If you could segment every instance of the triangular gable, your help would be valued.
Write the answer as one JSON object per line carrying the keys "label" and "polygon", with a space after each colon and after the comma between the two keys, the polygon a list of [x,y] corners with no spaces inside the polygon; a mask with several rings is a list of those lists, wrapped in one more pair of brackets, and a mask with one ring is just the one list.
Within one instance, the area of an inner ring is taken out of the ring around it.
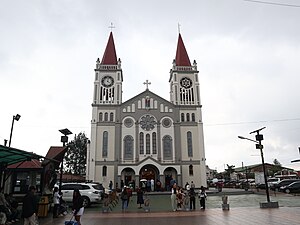
{"label": "triangular gable", "polygon": [[121,104],[121,108],[123,112],[127,112],[127,108],[132,106],[132,104],[137,103],[136,111],[137,109],[138,111],[139,107],[138,103],[140,100],[141,104],[146,104],[142,102],[148,97],[153,100],[151,101],[156,101],[156,103],[151,102],[151,110],[160,110],[161,105],[163,105],[164,110],[162,111],[167,112],[169,112],[170,113],[174,111],[174,109],[176,106],[172,103],[163,98],[152,92],[147,89],[134,97],[128,100]]}
{"label": "triangular gable", "polygon": [[142,163],[142,165],[146,164],[150,164],[155,166],[158,167],[161,165],[157,160],[149,156],[150,157],[147,157],[139,162],[137,165],[141,165]]}

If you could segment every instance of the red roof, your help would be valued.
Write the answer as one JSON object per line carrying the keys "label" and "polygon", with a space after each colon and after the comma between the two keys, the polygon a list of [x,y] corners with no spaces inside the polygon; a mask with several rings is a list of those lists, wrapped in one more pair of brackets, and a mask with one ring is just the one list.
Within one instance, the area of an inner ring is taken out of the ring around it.
{"label": "red roof", "polygon": [[[50,161],[47,159],[52,159],[56,160],[60,162],[61,162],[64,156],[66,151],[67,151],[67,147],[53,146],[51,146],[47,153],[45,158],[47,158],[43,161],[43,165],[45,165]],[[58,162],[56,163],[60,164]]]}
{"label": "red roof", "polygon": [[185,47],[180,33],[179,34],[177,48],[175,61],[177,66],[191,66],[191,64]]}
{"label": "red roof", "polygon": [[103,65],[117,65],[117,57],[114,42],[113,36],[111,31],[109,38],[104,54],[101,63]]}
{"label": "red roof", "polygon": [[10,169],[40,169],[42,168],[41,163],[39,160],[33,159],[30,161],[25,161],[13,164],[8,166],[7,168]]}

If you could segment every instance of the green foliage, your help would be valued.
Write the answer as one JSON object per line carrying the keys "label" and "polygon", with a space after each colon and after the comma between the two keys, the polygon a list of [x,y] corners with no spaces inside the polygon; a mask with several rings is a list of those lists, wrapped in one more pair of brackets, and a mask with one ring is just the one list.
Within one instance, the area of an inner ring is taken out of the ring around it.
{"label": "green foliage", "polygon": [[276,159],[274,159],[273,162],[273,164],[277,166],[281,166],[281,163]]}
{"label": "green foliage", "polygon": [[74,140],[68,143],[68,149],[66,153],[64,158],[65,164],[64,172],[69,173],[76,175],[84,175],[86,172],[86,164],[87,148],[88,138],[84,135],[86,134],[81,132],[77,135],[75,135]]}
{"label": "green foliage", "polygon": [[272,167],[269,171],[270,175],[273,176],[278,172],[282,170],[282,167],[280,162],[276,159],[274,159],[273,162],[274,165]]}
{"label": "green foliage", "polygon": [[232,165],[231,166],[227,164],[227,169],[225,169],[225,178],[230,179],[230,175],[235,171],[234,167],[236,166]]}

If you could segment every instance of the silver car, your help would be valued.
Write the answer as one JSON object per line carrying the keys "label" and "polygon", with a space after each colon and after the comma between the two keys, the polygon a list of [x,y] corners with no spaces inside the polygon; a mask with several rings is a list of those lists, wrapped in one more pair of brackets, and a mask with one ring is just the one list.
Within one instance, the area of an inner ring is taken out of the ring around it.
{"label": "silver car", "polygon": [[61,189],[62,194],[63,194],[62,198],[67,202],[72,202],[73,196],[73,192],[76,188],[77,189],[79,190],[84,200],[84,207],[87,207],[94,203],[100,203],[102,199],[103,193],[104,195],[104,190],[102,185],[98,183],[63,183]]}

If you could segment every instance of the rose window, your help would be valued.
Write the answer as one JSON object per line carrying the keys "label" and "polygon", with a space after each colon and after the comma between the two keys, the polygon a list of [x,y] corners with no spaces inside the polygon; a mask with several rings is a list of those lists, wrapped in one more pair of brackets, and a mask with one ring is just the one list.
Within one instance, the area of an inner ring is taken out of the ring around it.
{"label": "rose window", "polygon": [[155,118],[153,116],[147,115],[145,116],[143,116],[140,121],[140,125],[143,130],[149,131],[154,129],[156,124]]}

